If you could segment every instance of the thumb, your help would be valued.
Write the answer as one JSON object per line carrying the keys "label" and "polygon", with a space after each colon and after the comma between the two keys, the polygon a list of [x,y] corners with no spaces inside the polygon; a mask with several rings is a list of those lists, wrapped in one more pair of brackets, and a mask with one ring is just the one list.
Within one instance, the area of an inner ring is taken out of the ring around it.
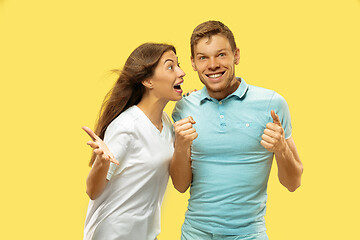
{"label": "thumb", "polygon": [[271,115],[273,119],[273,122],[278,125],[281,126],[281,121],[280,123],[279,117],[275,112],[274,110],[271,110]]}
{"label": "thumb", "polygon": [[192,116],[189,116],[188,118],[191,124],[195,124],[196,123],[193,119]]}

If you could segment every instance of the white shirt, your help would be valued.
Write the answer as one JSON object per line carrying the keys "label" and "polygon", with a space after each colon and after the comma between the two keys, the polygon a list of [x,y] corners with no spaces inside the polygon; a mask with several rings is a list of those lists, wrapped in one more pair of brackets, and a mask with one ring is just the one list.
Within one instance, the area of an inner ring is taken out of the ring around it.
{"label": "white shirt", "polygon": [[174,136],[171,121],[165,112],[162,117],[163,128],[161,132],[157,129],[142,111],[136,106],[132,106],[117,117],[108,127],[105,133],[104,141],[117,160],[121,163],[119,166],[111,163],[107,177],[109,181],[103,193],[96,200],[90,200],[85,222],[84,239],[119,240],[154,240],[160,232],[160,208],[169,178],[169,164],[173,154],[173,146]]}

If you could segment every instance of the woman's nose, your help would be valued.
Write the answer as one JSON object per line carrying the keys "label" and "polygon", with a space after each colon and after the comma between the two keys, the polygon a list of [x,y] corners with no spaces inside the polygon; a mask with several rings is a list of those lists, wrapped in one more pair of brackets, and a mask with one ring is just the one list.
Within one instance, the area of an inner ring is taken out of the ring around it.
{"label": "woman's nose", "polygon": [[178,76],[181,78],[185,76],[186,75],[184,71],[179,67],[178,70]]}

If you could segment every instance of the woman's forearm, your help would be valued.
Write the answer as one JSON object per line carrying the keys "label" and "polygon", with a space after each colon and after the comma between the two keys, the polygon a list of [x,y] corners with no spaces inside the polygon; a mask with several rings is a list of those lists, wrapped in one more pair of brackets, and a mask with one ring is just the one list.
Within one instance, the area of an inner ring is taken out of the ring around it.
{"label": "woman's forearm", "polygon": [[106,179],[107,173],[109,169],[110,163],[109,161],[101,161],[100,159],[96,159],[92,168],[87,178],[86,182],[87,188],[86,187],[86,192],[90,198],[90,199],[95,200],[104,190],[107,184],[108,180]]}
{"label": "woman's forearm", "polygon": [[189,149],[183,151],[175,148],[173,158],[170,164],[170,175],[174,186],[179,192],[184,193],[189,187],[191,183],[192,179],[191,159],[190,158],[190,148],[187,148]]}

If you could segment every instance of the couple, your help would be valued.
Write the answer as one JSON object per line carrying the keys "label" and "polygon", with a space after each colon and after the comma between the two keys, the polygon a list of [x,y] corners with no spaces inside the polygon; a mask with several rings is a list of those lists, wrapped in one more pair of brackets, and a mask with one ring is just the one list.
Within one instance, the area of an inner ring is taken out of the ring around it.
{"label": "couple", "polygon": [[[87,193],[91,199],[85,223],[84,239],[154,240],[160,232],[160,207],[170,174],[174,187],[181,192],[185,192],[190,186],[190,198],[182,231],[181,240],[234,239],[248,239],[259,240],[267,239],[264,216],[266,210],[267,184],[273,157],[275,155],[278,168],[278,176],[281,183],[290,191],[295,191],[300,185],[303,168],[291,134],[290,114],[286,101],[278,94],[272,91],[249,85],[241,78],[235,77],[235,66],[240,62],[239,50],[236,46],[233,34],[225,25],[217,21],[209,21],[196,26],[191,37],[191,63],[205,87],[201,90],[182,98],[181,86],[185,73],[180,69],[174,46],[169,45],[147,43],[140,46],[131,53],[115,85],[108,95],[101,109],[95,132],[86,127],[83,128],[93,139],[87,143],[94,149],[90,164],[92,168],[87,179]],[[163,110],[168,101],[178,101],[173,112],[174,125]]]}

